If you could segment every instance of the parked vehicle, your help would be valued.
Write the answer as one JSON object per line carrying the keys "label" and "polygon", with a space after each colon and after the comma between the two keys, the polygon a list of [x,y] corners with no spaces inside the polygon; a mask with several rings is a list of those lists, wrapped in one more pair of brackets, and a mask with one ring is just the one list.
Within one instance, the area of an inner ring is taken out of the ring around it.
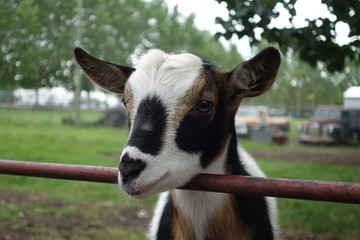
{"label": "parked vehicle", "polygon": [[[269,120],[268,108],[263,106],[241,106],[238,110],[235,117],[235,126],[237,123],[240,127],[245,125],[247,129],[246,133],[247,134],[243,136],[249,137],[250,132],[251,134],[251,129],[257,126],[265,126],[268,124]],[[237,132],[238,135],[241,135],[241,133]]]}
{"label": "parked vehicle", "polygon": [[238,137],[242,137],[244,138],[248,136],[248,130],[247,126],[244,122],[240,121],[236,121],[235,124],[236,133]]}
{"label": "parked vehicle", "polygon": [[346,109],[342,106],[338,105],[322,105],[317,108],[314,113],[309,122],[306,123],[299,126],[298,129],[300,132],[300,142],[305,143],[320,143],[333,144],[348,143],[359,142],[360,132],[360,109]]}
{"label": "parked vehicle", "polygon": [[360,86],[355,86],[348,89],[344,92],[344,105],[320,105],[315,111],[313,116],[307,123],[299,125],[298,129],[300,132],[300,142],[307,143],[326,143],[330,144],[351,143],[360,143]]}
{"label": "parked vehicle", "polygon": [[269,117],[270,115],[269,121],[270,125],[275,126],[281,129],[282,131],[287,132],[290,130],[290,125],[291,119],[286,113],[284,109],[274,108],[269,108]]}
{"label": "parked vehicle", "polygon": [[278,109],[271,109],[265,106],[241,106],[238,110],[236,114],[235,121],[236,130],[239,137],[246,137],[256,141],[272,142],[276,142],[283,143],[287,141],[287,133],[289,129],[290,122],[290,118],[284,114]]}

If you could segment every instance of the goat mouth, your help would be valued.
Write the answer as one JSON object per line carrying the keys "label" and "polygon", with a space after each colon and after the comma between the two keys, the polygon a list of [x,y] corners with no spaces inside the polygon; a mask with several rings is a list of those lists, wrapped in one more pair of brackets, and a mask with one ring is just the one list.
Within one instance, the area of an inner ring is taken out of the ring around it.
{"label": "goat mouth", "polygon": [[153,181],[148,184],[143,185],[138,187],[133,186],[131,190],[127,191],[128,194],[132,196],[138,196],[143,195],[149,192],[153,189],[159,184],[165,180],[169,175],[169,173],[165,173],[164,175],[156,180]]}

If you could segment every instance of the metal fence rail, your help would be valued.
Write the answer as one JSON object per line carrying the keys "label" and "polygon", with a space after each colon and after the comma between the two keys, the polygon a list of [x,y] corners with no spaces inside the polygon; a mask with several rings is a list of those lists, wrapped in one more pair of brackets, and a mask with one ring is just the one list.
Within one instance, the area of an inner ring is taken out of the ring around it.
{"label": "metal fence rail", "polygon": [[[360,204],[360,183],[336,182],[324,181],[302,180],[274,178],[264,178],[240,176],[216,175],[212,174],[200,174],[192,179],[192,180],[180,189],[203,191],[207,191],[245,195],[252,195],[311,200]],[[117,183],[118,168],[77,165],[32,162],[5,160],[0,160],[0,174],[5,174],[27,176],[50,178],[74,180],[109,183]]]}

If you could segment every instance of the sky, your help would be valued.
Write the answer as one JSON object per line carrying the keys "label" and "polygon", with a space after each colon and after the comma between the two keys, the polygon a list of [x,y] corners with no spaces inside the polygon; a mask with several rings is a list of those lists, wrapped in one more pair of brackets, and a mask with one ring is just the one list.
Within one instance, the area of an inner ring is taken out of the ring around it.
{"label": "sky", "polygon": [[[195,22],[196,26],[200,29],[207,30],[214,34],[217,32],[223,30],[221,26],[215,24],[215,19],[217,16],[226,19],[228,15],[225,2],[220,4],[213,0],[165,0],[171,10],[177,4],[179,10],[182,15],[187,16],[193,13],[196,15]],[[321,4],[321,0],[298,0],[295,5],[297,11],[297,15],[294,19],[294,26],[299,27],[303,26],[307,23],[303,20],[307,18],[311,20],[320,17],[333,19],[331,18],[337,18],[328,12],[326,5]],[[291,25],[285,18],[288,14],[280,3],[276,6],[280,13],[280,16],[277,20],[272,22],[270,25],[278,28],[285,27],[291,27]],[[246,37],[240,40],[234,37],[230,41],[236,44],[240,53],[245,57],[249,57],[251,53],[249,42]],[[336,40],[340,43],[346,43],[348,40],[347,36],[349,32],[349,27],[345,24],[339,23],[336,27],[337,34],[339,35]],[[228,45],[225,40],[222,40],[224,46]]]}

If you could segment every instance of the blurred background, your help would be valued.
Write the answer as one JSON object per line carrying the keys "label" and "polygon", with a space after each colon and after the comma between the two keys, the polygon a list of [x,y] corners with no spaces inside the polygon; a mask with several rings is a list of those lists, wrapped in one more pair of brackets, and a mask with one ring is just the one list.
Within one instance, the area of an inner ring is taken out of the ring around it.
{"label": "blurred background", "polygon": [[[73,47],[80,46],[93,55],[106,60],[135,67],[138,60],[148,49],[157,48],[173,53],[191,52],[229,71],[267,46],[273,46],[282,51],[282,61],[278,76],[272,88],[263,96],[244,100],[236,115],[236,128],[240,143],[254,155],[265,172],[271,177],[356,182],[360,182],[360,68],[359,64],[360,38],[360,1],[298,0],[247,0],[243,1],[215,0],[182,1],[178,0],[119,0],[115,1],[87,0],[58,1],[50,0],[0,0],[0,159],[92,165],[117,167],[120,153],[128,137],[127,115],[121,103],[121,97],[101,90],[88,81],[75,63],[73,57]],[[145,201],[135,201],[121,194],[114,185],[0,175],[0,240],[21,239],[143,239],[156,197]],[[279,199],[280,219],[284,239],[360,239],[360,205]]]}

